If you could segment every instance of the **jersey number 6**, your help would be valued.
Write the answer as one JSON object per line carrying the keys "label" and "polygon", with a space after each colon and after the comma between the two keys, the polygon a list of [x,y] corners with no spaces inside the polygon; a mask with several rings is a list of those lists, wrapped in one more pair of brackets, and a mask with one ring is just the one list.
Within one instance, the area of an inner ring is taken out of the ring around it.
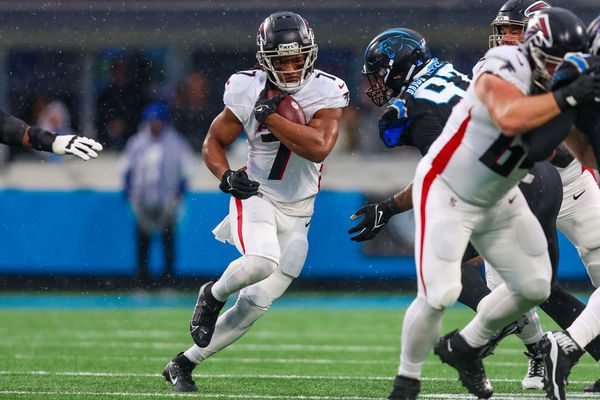
{"label": "jersey number 6", "polygon": [[524,169],[532,168],[533,164],[528,158],[523,147],[519,144],[511,145],[515,138],[501,134],[499,138],[495,141],[492,144],[488,149],[479,159],[482,163],[500,175],[507,178],[516,167]]}

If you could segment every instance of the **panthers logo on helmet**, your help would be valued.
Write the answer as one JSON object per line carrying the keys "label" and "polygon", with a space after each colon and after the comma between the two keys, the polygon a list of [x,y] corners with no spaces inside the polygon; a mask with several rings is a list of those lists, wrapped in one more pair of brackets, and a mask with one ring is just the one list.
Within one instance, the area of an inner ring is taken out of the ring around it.
{"label": "panthers logo on helmet", "polygon": [[528,30],[526,34],[527,41],[532,41],[535,46],[541,48],[551,48],[553,45],[553,40],[549,20],[549,16],[546,14],[536,14],[533,18],[529,23]]}
{"label": "panthers logo on helmet", "polygon": [[[396,31],[400,34],[387,38],[379,44],[379,50],[385,54],[391,59],[394,59],[396,56],[396,52],[399,52],[406,45],[411,51],[418,47],[424,48],[426,43],[424,39],[421,40],[421,43],[413,38],[407,33],[400,31]],[[411,42],[415,42],[416,46],[411,44]]]}
{"label": "panthers logo on helmet", "polygon": [[536,1],[528,7],[527,8],[524,12],[525,17],[529,17],[533,14],[543,9],[550,8],[550,5],[544,1]]}

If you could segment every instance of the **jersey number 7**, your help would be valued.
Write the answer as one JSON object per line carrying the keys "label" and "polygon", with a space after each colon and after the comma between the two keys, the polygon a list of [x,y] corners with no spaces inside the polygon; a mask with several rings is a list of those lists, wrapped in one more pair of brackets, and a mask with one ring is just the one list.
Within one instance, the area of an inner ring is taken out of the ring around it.
{"label": "jersey number 7", "polygon": [[[269,180],[281,180],[283,176],[288,162],[291,154],[291,152],[281,141],[268,177]],[[271,133],[261,135],[261,142],[271,142],[280,141]]]}

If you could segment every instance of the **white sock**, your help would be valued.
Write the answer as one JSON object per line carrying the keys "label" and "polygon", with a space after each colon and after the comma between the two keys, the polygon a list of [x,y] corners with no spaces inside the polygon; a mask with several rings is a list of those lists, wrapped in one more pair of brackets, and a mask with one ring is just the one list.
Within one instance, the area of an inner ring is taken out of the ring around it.
{"label": "white sock", "polygon": [[486,345],[495,332],[519,318],[522,314],[518,299],[508,288],[504,283],[491,290],[493,291],[479,302],[477,314],[466,327],[459,332],[469,346],[477,348]]}
{"label": "white sock", "polygon": [[539,318],[539,317],[535,308],[533,308],[525,314],[529,322],[523,328],[522,332],[516,335],[521,341],[525,345],[536,343],[542,338],[543,332]]}
{"label": "white sock", "polygon": [[445,310],[438,310],[431,307],[423,297],[417,296],[407,310],[403,320],[400,365],[398,371],[398,375],[404,376],[415,379],[420,379],[421,372],[423,364],[427,355],[441,334],[442,318]]}
{"label": "white sock", "polygon": [[575,342],[582,348],[586,346],[597,336],[600,334],[600,289],[596,289],[590,297],[586,307],[583,311],[567,330]]}

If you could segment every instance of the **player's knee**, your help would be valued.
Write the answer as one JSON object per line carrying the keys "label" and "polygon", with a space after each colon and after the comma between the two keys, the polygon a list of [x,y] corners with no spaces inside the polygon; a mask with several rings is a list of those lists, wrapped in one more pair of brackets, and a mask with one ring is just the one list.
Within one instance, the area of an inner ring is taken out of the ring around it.
{"label": "player's knee", "polygon": [[551,285],[550,278],[538,278],[529,280],[521,285],[519,295],[528,302],[533,305],[537,305],[542,303],[549,297],[551,289]]}
{"label": "player's knee", "polygon": [[589,261],[585,263],[592,285],[596,288],[600,287],[600,261],[595,261],[589,262]]}
{"label": "player's knee", "polygon": [[578,247],[580,247],[582,254],[587,251],[598,251],[600,248],[600,232],[598,229],[596,222],[600,213],[600,206],[594,206],[585,213],[577,215],[575,219],[577,230],[577,235],[579,239]]}
{"label": "player's knee", "polygon": [[254,285],[246,288],[241,291],[238,298],[238,302],[245,307],[250,307],[255,308],[262,311],[263,313],[267,311],[272,303],[272,299],[269,293],[263,288],[258,285]]}
{"label": "player's knee", "polygon": [[271,259],[260,256],[252,255],[248,255],[244,257],[246,257],[247,263],[247,267],[250,273],[252,283],[253,282],[258,282],[266,278],[272,274],[276,269],[278,265],[276,262]]}
{"label": "player's knee", "polygon": [[462,288],[461,283],[453,285],[446,285],[443,287],[436,290],[431,291],[427,293],[427,301],[429,305],[435,309],[439,310],[447,308],[454,305],[460,295]]}

